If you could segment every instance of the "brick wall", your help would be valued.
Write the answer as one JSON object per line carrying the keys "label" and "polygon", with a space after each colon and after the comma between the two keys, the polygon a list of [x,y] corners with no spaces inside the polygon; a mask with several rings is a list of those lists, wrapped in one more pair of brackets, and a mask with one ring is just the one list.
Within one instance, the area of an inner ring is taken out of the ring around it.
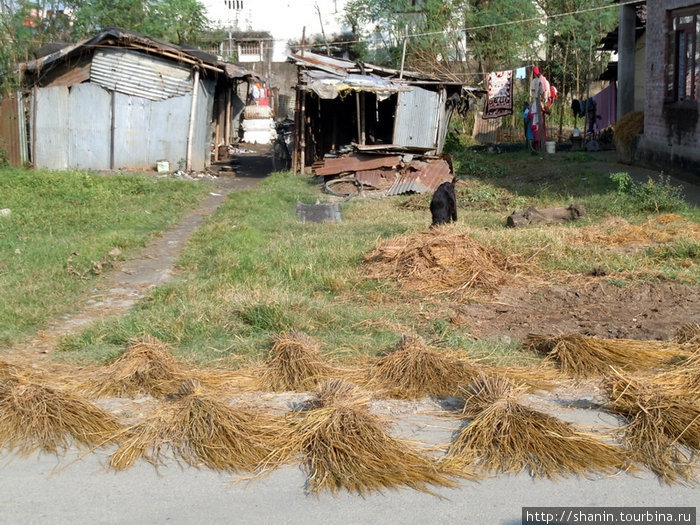
{"label": "brick wall", "polygon": [[[681,133],[676,119],[684,117],[687,111],[683,115],[672,107],[664,104],[665,82],[665,65],[668,25],[668,11],[676,9],[698,5],[698,0],[653,0],[647,2],[646,51],[646,92],[644,134],[640,147],[640,155],[649,159],[653,157],[662,162],[670,160],[675,164],[681,167],[697,165],[700,161],[700,124],[696,123],[694,130],[688,130],[686,125]],[[665,151],[669,154],[667,159],[657,159]],[[700,104],[696,103],[696,108],[700,109]]]}

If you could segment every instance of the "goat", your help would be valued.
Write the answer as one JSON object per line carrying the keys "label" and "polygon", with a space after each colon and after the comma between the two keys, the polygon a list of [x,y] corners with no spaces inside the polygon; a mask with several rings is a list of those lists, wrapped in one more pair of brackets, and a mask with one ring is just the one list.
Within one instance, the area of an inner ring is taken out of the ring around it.
{"label": "goat", "polygon": [[432,217],[432,222],[431,227],[452,222],[457,221],[457,203],[455,193],[455,184],[458,178],[454,177],[451,182],[444,182],[435,190],[430,203],[430,209]]}

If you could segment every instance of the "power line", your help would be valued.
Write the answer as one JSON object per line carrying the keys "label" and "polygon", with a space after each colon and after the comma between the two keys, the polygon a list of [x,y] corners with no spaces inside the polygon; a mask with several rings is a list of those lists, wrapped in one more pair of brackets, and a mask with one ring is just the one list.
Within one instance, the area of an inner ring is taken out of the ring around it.
{"label": "power line", "polygon": [[[626,0],[618,3],[566,12],[547,15],[529,18],[468,27],[463,28],[407,34],[403,38],[410,38],[437,35],[441,34],[464,33],[477,30],[493,28],[511,25],[531,23],[532,22],[542,22],[551,19],[556,19],[574,15],[583,14],[610,9],[633,4],[640,4],[639,0]],[[333,45],[343,45],[359,43],[370,43],[374,39],[360,39],[356,40],[350,40],[329,42],[328,44],[307,44],[306,47],[321,47]],[[269,42],[288,42],[288,39],[270,39]]]}

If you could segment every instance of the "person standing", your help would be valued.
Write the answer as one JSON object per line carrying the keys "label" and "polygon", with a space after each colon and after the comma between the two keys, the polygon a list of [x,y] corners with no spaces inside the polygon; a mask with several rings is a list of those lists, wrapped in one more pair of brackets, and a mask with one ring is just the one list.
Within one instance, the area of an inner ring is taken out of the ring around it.
{"label": "person standing", "polygon": [[533,67],[533,77],[530,84],[530,98],[531,102],[530,109],[532,117],[534,138],[533,143],[533,147],[537,150],[543,152],[547,138],[546,127],[545,111],[548,106],[550,91],[549,81],[542,75],[538,66]]}

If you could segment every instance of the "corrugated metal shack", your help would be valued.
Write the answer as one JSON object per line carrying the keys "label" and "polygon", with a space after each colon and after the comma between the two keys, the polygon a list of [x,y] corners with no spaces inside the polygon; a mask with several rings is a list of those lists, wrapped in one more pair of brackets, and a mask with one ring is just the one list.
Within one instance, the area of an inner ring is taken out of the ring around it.
{"label": "corrugated metal shack", "polygon": [[67,46],[51,54],[20,65],[29,111],[28,123],[31,159],[35,167],[53,169],[82,169],[103,170],[152,168],[160,161],[167,160],[172,169],[202,170],[210,164],[212,145],[230,144],[234,135],[231,123],[244,106],[237,94],[237,84],[259,79],[254,74],[194,48],[185,48],[121,29],[109,29],[88,40]]}
{"label": "corrugated metal shack", "polygon": [[310,165],[314,174],[326,177],[353,176],[364,186],[385,190],[389,194],[430,191],[451,176],[451,164],[440,157],[446,138],[449,123],[454,111],[466,112],[470,106],[470,101],[482,95],[483,91],[456,82],[427,77],[414,72],[402,71],[320,55],[305,51],[289,55],[289,60],[297,66],[298,78],[295,118],[295,147],[293,153],[293,171],[305,173]]}

